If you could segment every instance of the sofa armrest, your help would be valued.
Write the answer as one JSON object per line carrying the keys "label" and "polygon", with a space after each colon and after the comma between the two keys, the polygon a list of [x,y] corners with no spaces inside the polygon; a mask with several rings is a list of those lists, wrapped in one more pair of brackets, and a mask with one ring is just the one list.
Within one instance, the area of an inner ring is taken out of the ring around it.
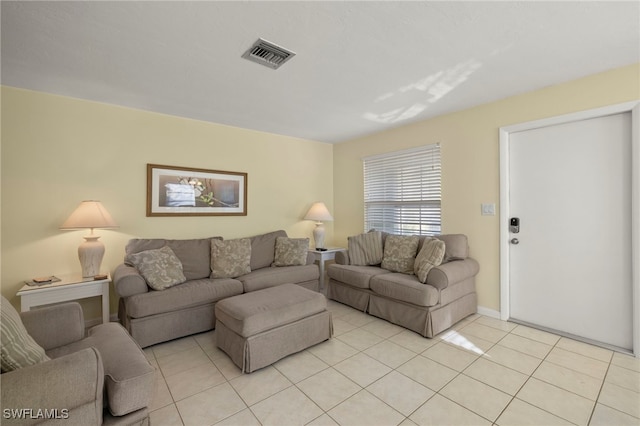
{"label": "sofa armrest", "polygon": [[[98,351],[93,348],[87,348],[74,353],[28,367],[2,374],[1,396],[3,413],[2,424],[33,424],[41,422],[44,418],[35,418],[39,410],[49,410],[60,417],[68,416],[69,424],[101,424],[103,416],[103,397],[104,375],[102,360]],[[3,417],[8,413],[10,418]]]}
{"label": "sofa armrest", "polygon": [[349,255],[348,250],[342,250],[344,251],[339,251],[335,253],[335,258],[334,260],[336,264],[347,265],[351,264],[350,263]]}
{"label": "sofa armrest", "polygon": [[115,270],[113,276],[114,289],[119,297],[123,298],[137,294],[145,293],[149,291],[149,288],[143,276],[138,272],[136,268],[125,264],[119,264]]}
{"label": "sofa armrest", "polygon": [[428,274],[426,283],[441,290],[473,276],[477,275],[479,271],[479,264],[474,258],[467,258],[463,260],[450,261],[432,269]]}
{"label": "sofa armrest", "polygon": [[45,351],[72,343],[83,339],[85,335],[85,326],[82,308],[78,302],[71,302],[23,312],[19,315],[28,333]]}

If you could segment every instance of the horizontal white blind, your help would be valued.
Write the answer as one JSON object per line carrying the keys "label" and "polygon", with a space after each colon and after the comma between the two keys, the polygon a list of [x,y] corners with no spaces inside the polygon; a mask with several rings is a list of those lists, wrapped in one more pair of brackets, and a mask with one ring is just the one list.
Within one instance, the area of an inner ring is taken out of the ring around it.
{"label": "horizontal white blind", "polygon": [[441,161],[439,144],[433,144],[414,149],[363,158],[364,179],[365,230],[375,229],[396,234],[411,235],[432,235],[441,233]]}

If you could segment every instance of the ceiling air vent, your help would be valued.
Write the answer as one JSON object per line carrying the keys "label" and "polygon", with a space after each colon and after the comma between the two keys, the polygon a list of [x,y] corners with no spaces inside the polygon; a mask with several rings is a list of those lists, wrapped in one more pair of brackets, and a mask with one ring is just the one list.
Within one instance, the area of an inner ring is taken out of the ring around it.
{"label": "ceiling air vent", "polygon": [[277,69],[296,54],[295,53],[277,45],[262,39],[258,39],[241,57],[273,69]]}

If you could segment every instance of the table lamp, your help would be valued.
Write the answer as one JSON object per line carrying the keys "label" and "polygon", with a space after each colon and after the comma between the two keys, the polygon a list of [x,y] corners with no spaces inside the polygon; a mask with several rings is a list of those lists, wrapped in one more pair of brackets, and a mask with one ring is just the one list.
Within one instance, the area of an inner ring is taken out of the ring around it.
{"label": "table lamp", "polygon": [[117,228],[118,226],[104,207],[100,201],[89,200],[91,201],[83,201],[61,226],[60,229],[64,230],[83,229],[90,229],[90,234],[83,237],[85,240],[78,248],[78,253],[81,265],[83,277],[94,277],[100,273],[100,266],[104,255],[105,249],[104,244],[98,240],[100,236],[94,234],[94,228]]}
{"label": "table lamp", "polygon": [[303,219],[316,221],[316,226],[313,231],[313,234],[316,250],[322,251],[326,250],[324,247],[325,229],[322,221],[332,221],[333,219],[326,206],[323,202],[316,202],[311,207]]}

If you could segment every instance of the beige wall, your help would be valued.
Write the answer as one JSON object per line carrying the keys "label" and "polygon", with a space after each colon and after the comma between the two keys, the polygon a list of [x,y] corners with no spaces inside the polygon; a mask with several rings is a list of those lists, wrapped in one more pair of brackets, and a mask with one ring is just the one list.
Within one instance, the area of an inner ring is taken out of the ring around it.
{"label": "beige wall", "polygon": [[[441,146],[443,171],[442,184],[443,188],[442,211],[443,233],[466,233],[469,237],[471,255],[479,261],[481,268],[477,281],[479,306],[498,311],[500,306],[499,277],[499,216],[481,216],[481,203],[496,203],[496,214],[499,208],[499,127],[640,99],[640,65],[635,64],[485,105],[419,122],[336,145],[334,149],[334,243],[345,246],[347,237],[363,231],[363,194],[361,157],[439,142]],[[463,85],[455,90],[465,90]]]}
{"label": "beige wall", "polygon": [[[15,295],[23,280],[34,276],[79,272],[76,250],[84,231],[61,231],[57,228],[83,199],[101,199],[121,228],[99,231],[107,248],[103,268],[111,272],[122,259],[127,239],[134,237],[184,238],[222,235],[230,239],[282,228],[294,237],[311,236],[313,223],[300,220],[313,201],[323,200],[334,214],[335,222],[326,224],[328,245],[346,245],[346,237],[363,231],[362,183],[361,157],[437,142],[442,143],[443,179],[443,232],[462,233],[469,235],[472,255],[479,260],[482,268],[478,278],[479,306],[499,310],[499,216],[480,216],[480,203],[499,203],[499,127],[640,98],[640,68],[638,64],[372,135],[333,146],[320,143],[35,92],[2,87],[1,196],[1,292],[16,305],[20,302]],[[248,217],[146,218],[145,213],[147,163],[248,172]],[[88,318],[99,317],[99,302],[94,300],[84,303]],[[115,313],[115,296],[110,309]]]}
{"label": "beige wall", "polygon": [[[332,210],[333,193],[332,170],[332,145],[97,103],[2,86],[2,167],[1,220],[2,294],[18,306],[20,300],[15,295],[25,279],[37,276],[79,272],[80,267],[76,251],[86,231],[59,231],[59,226],[83,199],[100,199],[121,228],[114,230],[98,230],[106,247],[103,269],[110,272],[122,261],[125,243],[132,237],[188,238],[221,235],[227,238],[248,236],[277,229],[285,229],[292,237],[311,237],[314,223],[301,220],[312,203],[321,199]],[[248,216],[242,217],[146,217],[146,163],[248,172]],[[83,302],[88,320],[99,316],[99,299]],[[332,240],[332,223],[327,223],[327,240]],[[112,296],[111,311],[115,313],[116,301]]]}

